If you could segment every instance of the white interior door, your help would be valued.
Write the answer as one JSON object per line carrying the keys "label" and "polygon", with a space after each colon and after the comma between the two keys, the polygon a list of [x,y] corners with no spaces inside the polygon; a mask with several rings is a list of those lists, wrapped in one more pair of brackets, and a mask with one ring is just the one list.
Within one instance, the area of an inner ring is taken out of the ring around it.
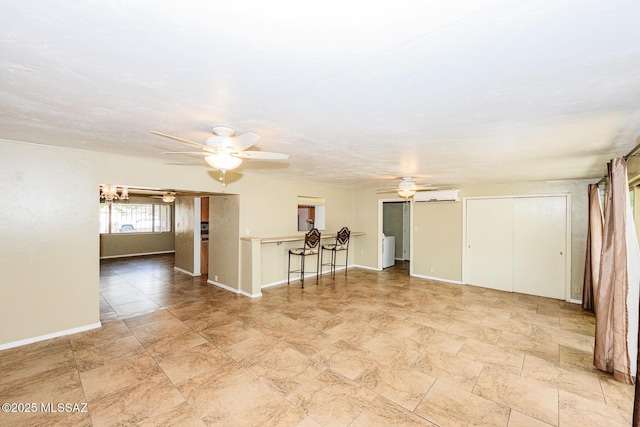
{"label": "white interior door", "polygon": [[513,244],[514,222],[513,216],[514,204],[514,199],[508,198],[498,198],[494,199],[469,199],[466,203],[466,246],[467,283],[478,286],[507,291],[513,291]]}
{"label": "white interior door", "polygon": [[518,198],[514,200],[514,264],[513,291],[521,293],[561,299],[565,299],[566,289],[566,223],[567,215],[566,196],[550,196],[548,197],[534,197]]}

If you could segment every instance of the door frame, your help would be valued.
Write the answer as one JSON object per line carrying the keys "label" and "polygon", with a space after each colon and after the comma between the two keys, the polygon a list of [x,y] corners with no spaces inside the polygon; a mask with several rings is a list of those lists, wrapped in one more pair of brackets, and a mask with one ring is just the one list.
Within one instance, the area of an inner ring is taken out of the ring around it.
{"label": "door frame", "polygon": [[411,201],[407,200],[406,202],[403,202],[403,260],[411,262],[411,221],[412,215],[411,213],[412,205]]}
{"label": "door frame", "polygon": [[[377,270],[383,270],[382,265],[382,255],[383,257],[382,248],[383,222],[384,213],[383,207],[385,202],[390,202],[397,203],[400,201],[396,198],[390,199],[386,198],[384,199],[378,199],[378,219],[377,242]],[[409,275],[413,277],[413,264],[411,261],[413,258],[413,211],[414,202],[411,198],[409,201],[409,231],[408,235],[410,240],[409,249],[410,254]]]}
{"label": "door frame", "polygon": [[467,200],[480,199],[504,199],[552,197],[564,197],[566,205],[566,225],[565,248],[566,257],[565,258],[565,301],[569,302],[572,301],[571,295],[572,287],[571,260],[572,254],[571,249],[572,245],[571,238],[571,193],[544,193],[542,194],[510,195],[476,196],[478,197],[463,197],[462,228],[462,281],[465,285],[468,284],[467,225]]}

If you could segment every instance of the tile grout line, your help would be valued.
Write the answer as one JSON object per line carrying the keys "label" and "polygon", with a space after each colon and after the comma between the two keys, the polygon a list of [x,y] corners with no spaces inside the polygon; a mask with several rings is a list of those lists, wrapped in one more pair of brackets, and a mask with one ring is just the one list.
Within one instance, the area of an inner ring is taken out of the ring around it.
{"label": "tile grout line", "polygon": [[89,419],[93,427],[94,423],[90,408],[89,402],[87,396],[84,384],[81,377],[75,350],[73,348],[71,341],[71,336],[67,335],[70,350],[71,350],[73,355],[76,373],[77,374],[85,401],[87,404]]}

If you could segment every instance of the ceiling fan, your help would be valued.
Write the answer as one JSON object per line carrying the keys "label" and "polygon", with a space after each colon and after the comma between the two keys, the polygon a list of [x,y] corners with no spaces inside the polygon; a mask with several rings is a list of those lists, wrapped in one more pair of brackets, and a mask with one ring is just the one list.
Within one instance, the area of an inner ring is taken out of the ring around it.
{"label": "ceiling fan", "polygon": [[163,202],[168,203],[174,202],[175,200],[176,193],[174,192],[165,192],[161,195],[153,195],[149,197],[151,198],[155,198],[162,199]]}
{"label": "ceiling fan", "polygon": [[238,135],[235,130],[229,127],[220,125],[217,125],[212,128],[212,135],[202,144],[182,138],[154,131],[150,133],[179,142],[192,147],[201,149],[201,151],[179,152],[168,152],[164,154],[180,154],[201,155],[209,165],[221,172],[220,180],[225,186],[225,173],[229,170],[235,169],[242,163],[243,159],[252,160],[284,160],[289,158],[288,154],[258,151],[245,151],[258,141],[259,135],[249,132]]}
{"label": "ceiling fan", "polygon": [[418,185],[413,181],[411,177],[402,177],[400,183],[396,186],[386,188],[378,190],[376,194],[393,193],[397,193],[401,197],[408,199],[414,195],[416,191],[420,191],[434,189],[435,187],[424,186],[422,185]]}

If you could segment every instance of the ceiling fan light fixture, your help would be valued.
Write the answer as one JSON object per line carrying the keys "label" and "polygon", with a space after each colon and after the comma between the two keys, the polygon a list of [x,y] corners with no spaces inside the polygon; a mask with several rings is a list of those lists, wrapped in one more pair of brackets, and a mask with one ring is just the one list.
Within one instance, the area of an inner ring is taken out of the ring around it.
{"label": "ceiling fan light fixture", "polygon": [[221,171],[225,172],[236,168],[242,163],[242,159],[231,155],[227,153],[219,153],[211,155],[205,157],[205,161],[212,167]]}
{"label": "ceiling fan light fixture", "polygon": [[398,188],[398,195],[403,198],[407,199],[411,197],[415,194],[416,190],[416,184],[412,181],[410,177],[402,177],[401,181]]}
{"label": "ceiling fan light fixture", "polygon": [[399,189],[402,190],[413,190],[416,188],[416,184],[412,181],[410,177],[403,177],[399,185]]}
{"label": "ceiling fan light fixture", "polygon": [[415,194],[416,191],[412,189],[404,188],[400,188],[402,189],[398,190],[398,194],[399,196],[404,198],[407,199],[411,197]]}
{"label": "ceiling fan light fixture", "polygon": [[162,197],[162,201],[166,203],[170,203],[175,201],[175,194],[171,193],[164,193]]}

